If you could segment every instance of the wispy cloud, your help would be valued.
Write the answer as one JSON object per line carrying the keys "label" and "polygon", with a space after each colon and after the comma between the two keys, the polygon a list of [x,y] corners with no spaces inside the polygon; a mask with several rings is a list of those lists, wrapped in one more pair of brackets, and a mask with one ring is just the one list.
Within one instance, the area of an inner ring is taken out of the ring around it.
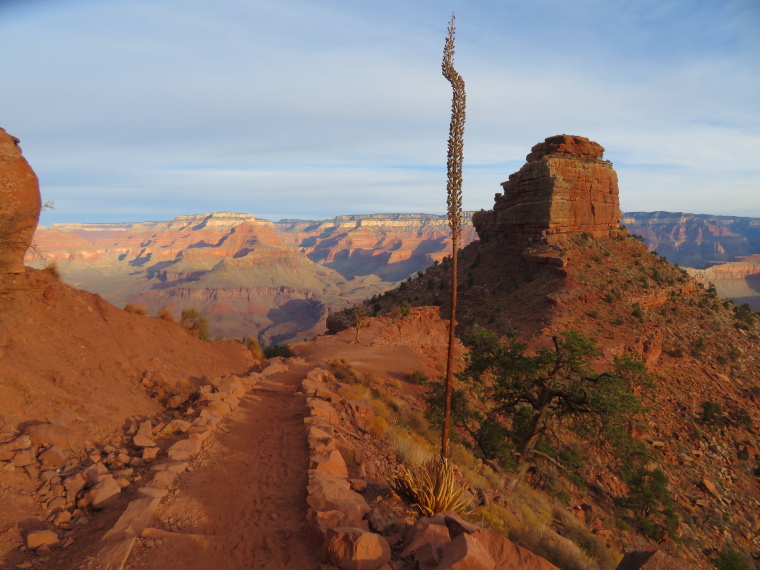
{"label": "wispy cloud", "polygon": [[[449,7],[433,2],[307,0],[220,0],[212,4],[195,0],[70,0],[66,2],[39,1],[0,3],[0,41],[13,48],[14,56],[0,60],[4,88],[0,93],[0,125],[21,139],[24,152],[42,179],[44,197],[58,202],[58,209],[45,215],[45,222],[164,218],[175,214],[219,210],[247,211],[265,217],[317,217],[370,211],[444,211],[446,141],[450,94],[439,67]],[[601,143],[618,170],[623,208],[641,210],[671,209],[760,216],[758,157],[760,150],[760,9],[754,0],[606,0],[455,1],[458,30],[457,66],[468,84],[468,120],[465,137],[465,208],[489,208],[500,183],[521,165],[532,144],[561,132],[586,136]]]}

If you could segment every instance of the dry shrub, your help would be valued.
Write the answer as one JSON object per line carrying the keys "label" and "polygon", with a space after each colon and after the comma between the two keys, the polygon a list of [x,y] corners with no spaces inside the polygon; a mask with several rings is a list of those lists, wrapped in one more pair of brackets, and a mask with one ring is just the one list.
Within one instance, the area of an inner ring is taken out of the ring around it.
{"label": "dry shrub", "polygon": [[60,281],[61,277],[60,270],[58,266],[55,262],[45,262],[44,268],[43,270],[55,279]]}
{"label": "dry shrub", "polygon": [[163,320],[170,322],[173,322],[173,318],[171,310],[167,308],[163,308],[158,314],[158,317]]}
{"label": "dry shrub", "polygon": [[136,305],[131,303],[127,303],[124,308],[126,312],[135,314],[140,315],[147,315],[147,310],[144,306]]}
{"label": "dry shrub", "polygon": [[461,468],[476,469],[476,459],[472,453],[465,447],[459,443],[454,443],[450,445],[450,451],[452,460]]}
{"label": "dry shrub", "polygon": [[370,403],[373,410],[376,415],[383,418],[388,421],[393,421],[395,415],[391,409],[382,401],[374,399]]}
{"label": "dry shrub", "polygon": [[372,393],[370,389],[365,386],[361,384],[355,383],[357,384],[351,384],[350,387],[359,397],[355,399],[367,401],[372,398]]}
{"label": "dry shrub", "polygon": [[352,388],[348,387],[342,387],[337,390],[338,395],[348,400],[360,400],[361,398],[358,392]]}
{"label": "dry shrub", "polygon": [[616,568],[622,558],[621,554],[607,547],[605,541],[600,537],[593,534],[577,517],[565,510],[560,508],[555,508],[553,513],[555,518],[562,524],[562,535],[577,545],[580,549],[597,563],[597,567],[601,569],[612,569]]}
{"label": "dry shrub", "polygon": [[363,375],[363,383],[369,386],[375,388],[383,386],[383,382],[379,375],[373,372],[369,372]]}
{"label": "dry shrub", "polygon": [[468,520],[482,527],[508,537],[512,528],[519,528],[523,526],[523,522],[517,513],[496,503],[492,503],[487,506],[479,506],[466,515]]}
{"label": "dry shrub", "polygon": [[411,465],[422,465],[428,463],[435,455],[431,446],[425,439],[418,435],[409,433],[399,426],[391,426],[388,431],[388,437],[392,450],[401,461]]}
{"label": "dry shrub", "polygon": [[259,343],[258,339],[247,335],[246,340],[246,345],[248,349],[251,353],[253,358],[259,361],[264,360],[264,353]]}
{"label": "dry shrub", "polygon": [[359,375],[346,360],[341,358],[342,359],[334,359],[329,361],[328,363],[334,370],[333,374],[337,380],[342,382],[359,383],[361,379]]}
{"label": "dry shrub", "polygon": [[376,439],[382,439],[386,434],[388,430],[388,424],[386,420],[382,417],[378,416],[374,416],[369,418],[366,424],[366,431]]}
{"label": "dry shrub", "polygon": [[386,380],[386,384],[391,387],[396,389],[400,389],[401,387],[401,382],[399,379],[395,378],[390,378]]}

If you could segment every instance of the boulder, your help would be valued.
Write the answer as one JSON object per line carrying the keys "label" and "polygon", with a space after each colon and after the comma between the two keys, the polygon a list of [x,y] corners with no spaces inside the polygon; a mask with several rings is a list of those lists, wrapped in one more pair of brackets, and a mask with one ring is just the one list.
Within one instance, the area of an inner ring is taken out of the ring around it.
{"label": "boulder", "polygon": [[451,539],[448,528],[445,525],[444,515],[437,515],[434,517],[421,517],[407,533],[406,539],[404,545],[404,549],[401,554],[401,558],[405,558],[416,553],[417,550],[425,544],[438,545],[442,546],[449,543]]}
{"label": "boulder", "polygon": [[63,449],[55,445],[54,445],[40,454],[38,458],[41,463],[43,468],[48,469],[58,469],[64,466],[67,456]]}
{"label": "boulder", "polygon": [[28,549],[36,549],[43,545],[54,546],[58,543],[59,539],[57,534],[51,530],[36,530],[31,532],[27,535],[26,544]]}
{"label": "boulder", "polygon": [[136,434],[132,440],[135,447],[142,448],[148,447],[152,447],[156,446],[156,442],[152,438],[141,433]]}
{"label": "boulder", "polygon": [[37,226],[42,204],[39,189],[39,183],[37,177],[21,153],[18,139],[8,134],[4,129],[0,128],[0,273],[19,274],[25,272],[23,262],[24,256],[31,243]]}
{"label": "boulder", "polygon": [[371,509],[363,497],[350,489],[350,484],[344,479],[322,471],[309,470],[308,496],[307,501],[310,507],[316,512],[336,511],[339,517],[340,526],[349,526],[368,530],[367,522],[363,520],[364,515]]}
{"label": "boulder", "polygon": [[184,461],[191,458],[194,455],[201,449],[201,441],[194,439],[188,439],[179,441],[174,444],[167,450],[167,454],[172,461]]}
{"label": "boulder", "polygon": [[322,471],[346,479],[348,476],[347,466],[340,452],[336,450],[328,450],[314,453],[312,458],[310,468]]}
{"label": "boulder", "polygon": [[[493,570],[497,568],[496,563],[484,546],[472,535],[465,532],[458,536],[443,548],[442,558],[437,570]],[[505,568],[503,565],[498,568]]]}
{"label": "boulder", "polygon": [[100,482],[90,489],[86,496],[92,506],[96,508],[103,508],[111,501],[121,493],[121,488],[112,475],[106,475],[101,478]]}
{"label": "boulder", "polygon": [[74,444],[76,439],[72,430],[64,426],[56,424],[45,423],[32,426],[26,430],[26,434],[29,438],[32,444],[37,447],[50,444],[61,448],[66,449]]}
{"label": "boulder", "polygon": [[522,570],[559,570],[555,566],[543,558],[514,543],[504,536],[486,529],[480,528],[471,534],[483,546],[493,559],[497,568],[518,568]]}
{"label": "boulder", "polygon": [[358,528],[344,527],[339,527],[332,529],[328,529],[326,535],[325,548],[330,562],[343,570],[377,570],[390,560],[391,549],[387,541],[381,536]]}

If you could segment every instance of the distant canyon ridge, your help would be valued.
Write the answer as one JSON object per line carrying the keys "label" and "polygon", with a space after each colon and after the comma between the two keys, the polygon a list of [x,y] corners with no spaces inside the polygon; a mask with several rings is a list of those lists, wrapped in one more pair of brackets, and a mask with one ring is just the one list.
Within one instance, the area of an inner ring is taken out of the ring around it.
{"label": "distant canyon ridge", "polygon": [[[331,313],[393,288],[450,254],[450,232],[445,216],[426,214],[376,214],[340,216],[325,220],[282,220],[274,222],[245,214],[218,212],[209,214],[178,216],[171,221],[101,224],[60,223],[37,229],[34,248],[27,253],[26,264],[38,267],[55,262],[66,283],[99,294],[119,307],[129,303],[145,306],[151,315],[168,308],[178,318],[183,309],[196,308],[208,318],[212,335],[233,338],[257,335],[264,346],[309,338],[325,331],[325,318]],[[760,312],[760,219],[661,212],[635,212],[623,214],[622,221],[631,233],[641,235],[651,249],[690,270],[700,281],[715,283],[719,293],[740,303],[748,302]],[[477,238],[468,212],[463,233],[464,246]]]}

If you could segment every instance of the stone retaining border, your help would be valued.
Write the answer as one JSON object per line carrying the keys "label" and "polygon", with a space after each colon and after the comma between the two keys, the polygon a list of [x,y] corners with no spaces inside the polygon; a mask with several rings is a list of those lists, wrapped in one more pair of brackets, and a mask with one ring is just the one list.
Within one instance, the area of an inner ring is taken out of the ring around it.
{"label": "stone retaining border", "polygon": [[358,428],[363,428],[368,418],[375,415],[370,407],[360,402],[349,401],[334,393],[326,386],[326,382],[336,382],[335,377],[326,369],[318,367],[311,370],[302,381],[300,389],[307,396],[307,414],[304,418],[309,448],[309,468],[307,493],[309,534],[319,550],[323,570],[390,570],[391,547],[384,537],[370,531],[364,516],[370,511],[370,507],[363,497],[352,488],[357,482],[349,479],[347,463],[355,460],[353,447],[344,435],[353,435],[345,425],[347,419]]}

